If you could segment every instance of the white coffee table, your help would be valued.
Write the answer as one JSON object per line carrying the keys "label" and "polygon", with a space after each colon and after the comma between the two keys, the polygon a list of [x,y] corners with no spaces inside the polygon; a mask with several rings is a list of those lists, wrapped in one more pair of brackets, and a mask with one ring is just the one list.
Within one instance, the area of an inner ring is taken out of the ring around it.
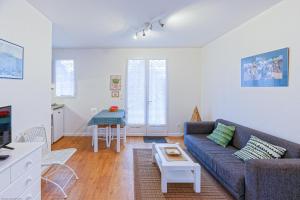
{"label": "white coffee table", "polygon": [[[201,190],[201,168],[199,164],[192,161],[192,160],[182,149],[178,144],[162,144],[152,144],[152,161],[157,163],[161,173],[161,189],[163,193],[167,193],[167,183],[194,183],[194,191],[199,194]],[[163,147],[177,147],[181,152],[185,159],[184,161],[171,161],[167,160],[163,153],[161,149]]]}

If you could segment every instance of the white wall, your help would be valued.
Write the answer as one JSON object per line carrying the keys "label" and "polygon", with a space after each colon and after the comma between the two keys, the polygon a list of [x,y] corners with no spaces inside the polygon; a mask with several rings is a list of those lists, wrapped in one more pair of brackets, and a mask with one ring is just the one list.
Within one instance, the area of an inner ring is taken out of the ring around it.
{"label": "white wall", "polygon": [[[300,143],[300,128],[299,124],[300,102],[300,61],[299,57],[300,53],[300,28],[299,24],[300,14],[299,10],[300,6],[300,1],[296,0],[285,0],[243,25],[204,47],[202,50],[202,58],[201,107],[204,118],[209,120],[218,118],[222,118],[246,125],[292,141]],[[241,58],[286,47],[290,47],[290,60],[289,87],[281,88],[240,88],[240,66]]]}
{"label": "white wall", "polygon": [[[200,99],[200,49],[54,49],[53,54],[53,59],[74,59],[77,81],[77,94],[75,98],[63,99],[55,98],[52,102],[66,103],[65,114],[65,132],[70,134],[82,134],[85,130],[87,121],[90,114],[90,108],[94,107],[107,108],[111,105],[117,105],[124,107],[125,94],[124,93],[126,65],[128,59],[142,58],[167,59],[168,63],[169,110],[169,125],[168,132],[173,133],[182,132],[183,122],[190,119],[194,106],[199,105]],[[111,98],[109,86],[110,75],[118,75],[122,75],[122,87],[121,98],[117,100]]]}
{"label": "white wall", "polygon": [[50,136],[50,121],[51,111],[50,107],[51,101],[50,89],[51,77],[51,39],[52,26],[49,21],[35,9],[24,0],[0,0],[0,38],[15,43],[24,47],[24,80],[0,79],[0,106],[12,105],[13,118],[12,123],[13,138],[18,134],[26,129],[35,126],[43,125],[46,127],[48,135]]}

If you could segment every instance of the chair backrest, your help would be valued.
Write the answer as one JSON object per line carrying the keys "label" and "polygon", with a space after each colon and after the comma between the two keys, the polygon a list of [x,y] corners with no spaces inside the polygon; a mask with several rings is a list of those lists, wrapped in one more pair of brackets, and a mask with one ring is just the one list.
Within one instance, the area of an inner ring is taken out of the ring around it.
{"label": "chair backrest", "polygon": [[43,155],[47,154],[49,152],[47,138],[46,131],[44,127],[34,127],[25,131],[21,136],[21,137],[24,142],[29,142],[27,143],[34,142],[44,142],[44,145],[42,147],[42,151]]}

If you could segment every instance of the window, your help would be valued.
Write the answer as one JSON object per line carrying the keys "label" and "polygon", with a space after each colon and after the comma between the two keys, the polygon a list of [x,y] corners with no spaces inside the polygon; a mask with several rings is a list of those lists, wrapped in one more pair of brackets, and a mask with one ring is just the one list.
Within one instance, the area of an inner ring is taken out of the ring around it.
{"label": "window", "polygon": [[74,61],[72,60],[57,60],[55,63],[55,76],[56,92],[56,96],[61,97],[74,97],[75,95],[75,78]]}

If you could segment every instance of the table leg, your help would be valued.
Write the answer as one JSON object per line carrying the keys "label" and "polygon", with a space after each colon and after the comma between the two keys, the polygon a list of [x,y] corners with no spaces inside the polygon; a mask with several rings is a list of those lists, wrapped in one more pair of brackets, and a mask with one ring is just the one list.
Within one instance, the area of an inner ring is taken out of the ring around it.
{"label": "table leg", "polygon": [[127,129],[125,125],[123,129],[124,133],[123,138],[123,142],[125,145],[126,141],[127,133]]}
{"label": "table leg", "polygon": [[161,189],[162,193],[167,193],[167,181],[166,172],[162,166],[161,177]]}
{"label": "table leg", "polygon": [[110,147],[109,146],[109,136],[110,132],[108,131],[110,131],[108,125],[105,129],[105,136],[106,148]]}
{"label": "table leg", "polygon": [[94,152],[98,152],[98,127],[99,126],[95,125],[93,127],[93,142]]}
{"label": "table leg", "polygon": [[155,163],[155,153],[156,155],[155,147],[155,143],[152,143],[152,163]]}
{"label": "table leg", "polygon": [[117,124],[117,152],[120,152],[120,124]]}
{"label": "table leg", "polygon": [[113,128],[112,130],[111,126],[109,126],[109,135],[108,139],[109,143],[109,148],[111,145],[111,144],[113,137]]}
{"label": "table leg", "polygon": [[92,137],[92,141],[91,142],[93,148],[94,145],[94,140],[93,129],[94,131],[93,126],[91,126],[90,128],[89,126],[89,130],[91,133]]}
{"label": "table leg", "polygon": [[197,163],[194,167],[194,190],[196,193],[200,193],[201,191],[201,180],[200,165],[198,164]]}

